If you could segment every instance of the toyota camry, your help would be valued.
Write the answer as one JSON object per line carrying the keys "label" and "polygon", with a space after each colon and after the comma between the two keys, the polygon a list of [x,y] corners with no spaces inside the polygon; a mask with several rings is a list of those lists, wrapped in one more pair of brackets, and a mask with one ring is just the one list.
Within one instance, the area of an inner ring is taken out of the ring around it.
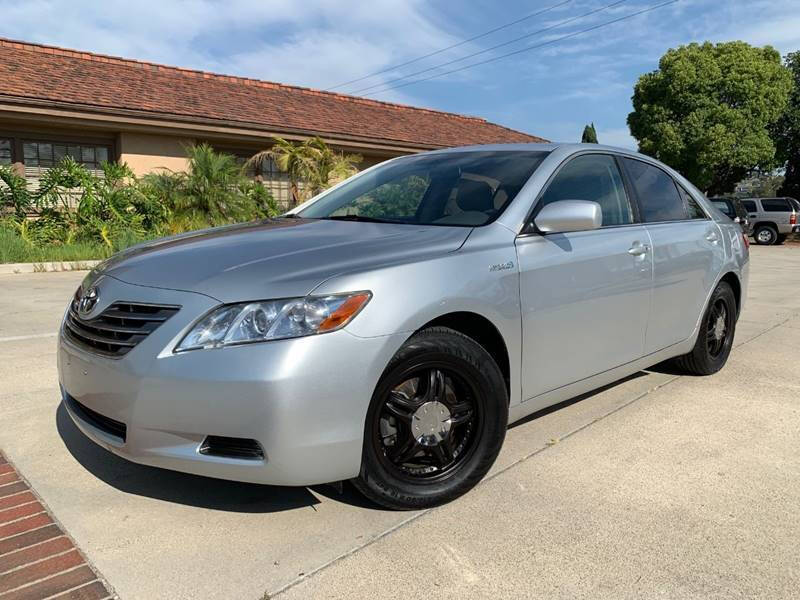
{"label": "toyota camry", "polygon": [[291,486],[350,480],[371,500],[394,509],[424,508],[452,500],[478,484],[501,450],[508,423],[671,358],[684,373],[706,375],[718,371],[728,358],[748,281],[748,243],[740,227],[720,212],[684,177],[661,163],[635,152],[596,145],[525,144],[466,147],[400,157],[363,171],[278,218],[191,233],[143,244],[113,256],[88,274],[65,311],[59,339],[58,364],[63,403],[82,433],[106,449],[134,462],[217,478]]}

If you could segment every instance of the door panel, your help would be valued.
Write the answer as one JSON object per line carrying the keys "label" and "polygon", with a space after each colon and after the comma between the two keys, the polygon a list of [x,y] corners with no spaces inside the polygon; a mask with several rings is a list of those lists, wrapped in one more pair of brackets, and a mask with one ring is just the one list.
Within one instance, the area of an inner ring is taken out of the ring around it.
{"label": "door panel", "polygon": [[652,241],[653,255],[653,296],[651,317],[645,343],[645,354],[651,353],[687,339],[692,333],[720,269],[724,253],[721,235],[716,224],[709,220],[699,220],[646,225]]}
{"label": "door panel", "polygon": [[645,226],[629,225],[574,233],[522,236],[516,242],[520,275],[523,344],[522,371],[523,398],[527,399],[642,357],[651,300],[652,270],[651,242]]}

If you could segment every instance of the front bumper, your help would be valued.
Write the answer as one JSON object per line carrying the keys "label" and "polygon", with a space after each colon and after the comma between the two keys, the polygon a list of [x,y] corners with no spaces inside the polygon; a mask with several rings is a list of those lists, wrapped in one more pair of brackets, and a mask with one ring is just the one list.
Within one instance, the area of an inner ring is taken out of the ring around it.
{"label": "front bumper", "polygon": [[[281,485],[309,485],[351,478],[359,474],[365,417],[372,393],[387,363],[407,337],[403,334],[362,339],[343,330],[323,335],[210,350],[199,350],[175,354],[171,350],[197,318],[219,303],[200,294],[135,286],[105,277],[102,297],[120,301],[177,304],[183,308],[121,359],[106,358],[78,347],[63,335],[59,336],[58,369],[62,394],[103,417],[125,425],[124,439],[65,400],[64,405],[75,424],[92,440],[117,455],[137,463],[224,479]],[[264,460],[224,457],[199,453],[201,445],[208,435],[255,439],[264,450]]]}

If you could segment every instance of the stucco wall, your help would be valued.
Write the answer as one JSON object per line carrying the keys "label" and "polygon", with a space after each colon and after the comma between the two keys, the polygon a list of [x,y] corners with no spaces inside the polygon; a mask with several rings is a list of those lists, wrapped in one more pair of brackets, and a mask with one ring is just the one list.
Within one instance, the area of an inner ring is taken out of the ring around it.
{"label": "stucco wall", "polygon": [[165,136],[120,132],[119,142],[120,160],[128,164],[137,176],[161,169],[168,169],[174,171],[180,171],[185,169],[187,165],[185,147],[193,143],[193,139],[170,136]]}

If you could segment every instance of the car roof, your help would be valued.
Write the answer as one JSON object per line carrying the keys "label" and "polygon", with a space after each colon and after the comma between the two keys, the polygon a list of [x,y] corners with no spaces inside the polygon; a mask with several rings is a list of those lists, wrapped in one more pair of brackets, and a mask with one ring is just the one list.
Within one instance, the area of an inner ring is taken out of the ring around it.
{"label": "car roof", "polygon": [[630,149],[606,145],[590,143],[566,143],[550,142],[548,143],[515,143],[493,144],[461,146],[431,151],[430,153],[463,152],[474,151],[541,151],[550,152],[557,149],[567,149],[575,151],[584,150],[604,150],[634,156],[638,156],[653,162],[653,158]]}

